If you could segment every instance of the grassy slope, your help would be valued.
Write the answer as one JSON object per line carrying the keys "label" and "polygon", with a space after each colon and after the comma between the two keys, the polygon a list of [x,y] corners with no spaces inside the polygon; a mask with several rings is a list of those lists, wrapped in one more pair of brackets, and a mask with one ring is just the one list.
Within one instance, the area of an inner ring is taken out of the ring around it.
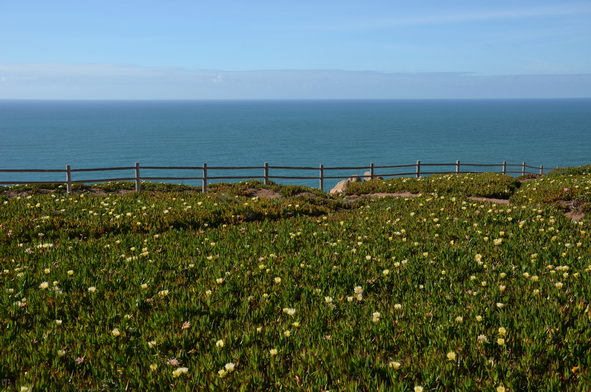
{"label": "grassy slope", "polygon": [[[587,200],[591,178],[586,175],[547,177],[520,185],[499,175],[464,175],[365,183],[354,193],[373,193],[379,186],[423,194],[417,198],[364,201],[350,209],[345,201],[314,192],[300,197],[294,188],[274,187],[285,196],[277,201],[247,198],[248,185],[220,186],[217,194],[167,192],[120,195],[43,195],[6,199],[0,207],[0,348],[0,375],[8,389],[25,386],[40,390],[70,389],[273,390],[412,390],[416,385],[428,390],[495,390],[502,385],[509,390],[587,390],[591,384],[591,259],[588,218],[573,224],[554,202],[559,198]],[[511,197],[513,204],[504,206],[468,200],[468,196]],[[232,362],[234,371],[225,370]]]}

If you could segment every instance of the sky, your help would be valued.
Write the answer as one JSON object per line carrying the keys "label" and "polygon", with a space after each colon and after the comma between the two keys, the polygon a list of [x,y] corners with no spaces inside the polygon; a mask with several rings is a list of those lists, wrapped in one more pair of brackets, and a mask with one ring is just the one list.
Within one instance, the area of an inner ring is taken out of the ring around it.
{"label": "sky", "polygon": [[480,1],[476,0],[248,0],[75,0],[0,0],[0,99],[462,99],[485,98],[570,98],[591,97],[591,1],[521,0]]}

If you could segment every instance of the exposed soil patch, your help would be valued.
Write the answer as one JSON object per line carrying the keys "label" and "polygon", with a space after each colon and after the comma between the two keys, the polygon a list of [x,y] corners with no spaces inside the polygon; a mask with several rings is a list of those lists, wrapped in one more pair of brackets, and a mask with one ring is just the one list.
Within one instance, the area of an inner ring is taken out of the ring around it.
{"label": "exposed soil patch", "polygon": [[349,195],[348,194],[347,199],[351,201],[356,201],[360,199],[366,198],[374,198],[389,197],[398,198],[415,197],[419,196],[419,194],[415,194],[408,192],[400,192],[398,193],[377,193],[358,195]]}
{"label": "exposed soil patch", "polygon": [[566,210],[565,216],[572,220],[576,222],[582,219],[586,215],[582,210],[582,203],[574,200],[567,201],[565,200],[557,201],[557,204]]}
{"label": "exposed soil patch", "polygon": [[483,201],[498,204],[510,204],[510,201],[507,199],[490,198],[482,197],[469,197],[470,200],[477,201]]}
{"label": "exposed soil patch", "polygon": [[253,188],[246,191],[249,196],[252,197],[264,198],[273,199],[281,197],[279,193],[269,189],[255,189]]}

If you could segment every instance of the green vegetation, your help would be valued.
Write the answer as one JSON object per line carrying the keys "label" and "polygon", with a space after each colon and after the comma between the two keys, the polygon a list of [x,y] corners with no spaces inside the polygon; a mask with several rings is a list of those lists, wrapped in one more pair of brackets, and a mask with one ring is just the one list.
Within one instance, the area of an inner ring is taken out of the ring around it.
{"label": "green vegetation", "polygon": [[425,193],[454,194],[460,196],[472,196],[498,198],[508,198],[519,187],[520,183],[513,177],[505,175],[493,173],[475,173],[458,175],[452,174],[443,174],[417,178],[394,178],[387,180],[378,180],[356,183],[351,183],[346,193],[350,194],[387,193],[406,191],[413,193]]}
{"label": "green vegetation", "polygon": [[548,173],[548,176],[553,176],[576,175],[585,175],[591,173],[591,164],[587,164],[582,166],[572,167],[557,168],[552,170]]}
{"label": "green vegetation", "polygon": [[[345,196],[335,197],[307,188],[251,183],[215,185],[207,195],[192,189],[156,189],[144,193],[98,194],[81,187],[74,195],[36,190],[5,192],[0,201],[0,380],[5,390],[263,390],[503,391],[574,391],[591,389],[591,241],[588,215],[576,222],[565,217],[560,201],[577,201],[584,207],[590,199],[591,175],[560,175],[522,182],[495,174],[460,174],[353,184],[351,194],[409,192],[421,195],[404,198],[362,198],[351,204]],[[511,199],[511,205],[471,200],[472,196]],[[271,199],[254,197],[256,188],[276,192],[282,197]]]}

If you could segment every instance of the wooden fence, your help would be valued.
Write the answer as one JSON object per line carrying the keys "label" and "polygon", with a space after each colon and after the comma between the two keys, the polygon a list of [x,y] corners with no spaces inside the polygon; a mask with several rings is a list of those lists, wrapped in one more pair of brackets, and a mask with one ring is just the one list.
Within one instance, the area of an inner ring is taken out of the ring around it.
{"label": "wooden fence", "polygon": [[[72,193],[72,184],[83,184],[118,181],[135,181],[135,191],[141,191],[141,182],[154,180],[163,181],[202,181],[202,192],[207,192],[208,180],[262,180],[267,185],[270,180],[279,179],[304,180],[319,180],[319,189],[324,190],[324,180],[337,180],[349,178],[355,175],[354,171],[362,171],[369,172],[369,178],[380,177],[385,178],[403,176],[413,176],[420,177],[424,175],[454,173],[472,173],[476,171],[464,170],[468,168],[491,168],[498,173],[523,175],[530,174],[545,174],[543,165],[537,167],[528,165],[524,162],[520,164],[509,164],[505,161],[500,164],[473,164],[456,162],[452,163],[424,163],[416,160],[416,164],[376,166],[372,162],[368,166],[346,167],[326,167],[322,164],[316,167],[271,166],[266,162],[261,166],[231,167],[210,167],[205,163],[201,166],[190,167],[186,166],[174,167],[148,166],[141,166],[136,162],[134,166],[126,167],[94,168],[84,169],[73,169],[67,164],[65,170],[37,169],[0,169],[0,173],[60,173],[65,174],[65,181],[0,181],[0,185],[37,184],[66,184],[67,192]],[[72,179],[73,173],[97,172],[111,172],[131,171],[133,176],[90,179]],[[141,176],[141,170],[163,170],[186,171],[200,174],[197,176]],[[271,175],[271,170],[295,170],[301,172],[310,172],[316,171],[319,175],[297,176]],[[214,172],[244,170],[259,170],[259,175],[222,176],[210,174]],[[326,172],[347,170],[352,172],[348,175],[330,176]],[[435,167],[451,167],[453,170],[443,171],[431,171]],[[404,169],[400,172],[392,172],[392,169]]]}

